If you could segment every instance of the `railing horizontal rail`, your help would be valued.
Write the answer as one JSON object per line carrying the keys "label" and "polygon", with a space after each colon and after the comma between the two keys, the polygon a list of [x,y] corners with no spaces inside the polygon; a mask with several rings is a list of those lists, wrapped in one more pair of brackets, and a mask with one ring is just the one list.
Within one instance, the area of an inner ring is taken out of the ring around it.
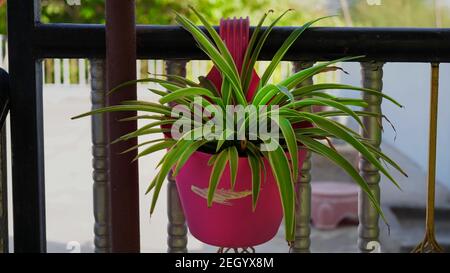
{"label": "railing horizontal rail", "polygon": [[[357,28],[335,27],[320,27],[307,30],[299,41],[295,43],[285,57],[286,61],[305,60],[329,60],[347,56],[366,55],[362,61],[419,62],[450,62],[450,29],[414,28]],[[94,58],[105,57],[105,30],[103,25],[69,24],[37,24],[34,30],[33,41],[36,56],[42,58]],[[137,26],[137,49],[139,58],[165,59],[206,59],[205,55],[200,51],[192,37],[179,26]],[[260,60],[270,60],[276,51],[295,27],[276,27],[271,34],[266,45],[263,49],[260,56]]]}

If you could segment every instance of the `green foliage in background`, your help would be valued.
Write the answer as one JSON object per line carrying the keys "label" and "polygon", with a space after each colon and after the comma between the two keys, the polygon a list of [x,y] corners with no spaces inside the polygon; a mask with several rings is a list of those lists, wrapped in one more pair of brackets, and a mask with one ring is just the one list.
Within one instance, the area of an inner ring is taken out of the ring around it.
{"label": "green foliage in background", "polygon": [[4,2],[0,1],[0,34],[2,34],[6,33],[6,4]]}
{"label": "green foliage in background", "polygon": [[[179,13],[187,16],[196,23],[200,23],[197,19],[188,12],[188,4],[195,5],[199,11],[203,13],[207,19],[214,22],[218,22],[220,18],[232,16],[244,16],[259,17],[266,11],[271,8],[276,7],[276,9],[299,8],[298,1],[292,0],[284,0],[280,6],[279,1],[271,0],[200,0],[190,1],[168,0],[136,0],[136,22],[139,24],[175,24],[175,14],[171,11],[175,10]],[[81,0],[81,6],[68,6],[64,0],[42,0],[42,22],[49,22],[95,23],[104,23],[104,13],[105,7],[104,0]],[[297,18],[286,21],[289,23],[296,21],[300,24],[305,18],[297,15]],[[311,19],[315,15],[321,15],[316,12],[310,12]]]}
{"label": "green foliage in background", "polygon": [[349,0],[350,12],[352,19],[356,25],[360,26],[377,27],[403,27],[407,26],[412,27],[450,27],[450,18],[448,15],[450,10],[448,5],[450,1],[442,0],[383,0],[381,5],[368,6],[367,1],[355,0]]}
{"label": "green foliage in background", "polygon": [[[250,16],[250,18],[259,18],[266,10],[273,9],[277,12],[291,8],[296,10],[296,15],[288,18],[280,25],[300,25],[306,21],[322,16],[342,13],[341,1],[331,0],[194,0],[190,1],[170,0],[136,0],[136,21],[140,24],[175,24],[175,15],[170,11],[175,10],[181,14],[185,15],[196,23],[200,23],[197,18],[188,13],[188,4],[193,5],[210,21],[217,24],[220,18],[232,16]],[[383,26],[446,27],[450,27],[449,6],[449,0],[381,0],[381,5],[369,5],[367,1],[361,0],[345,0],[349,5],[349,15],[354,26]],[[42,21],[46,23],[53,22],[88,23],[104,23],[105,0],[81,0],[81,6],[69,6],[65,0],[42,0]],[[0,0],[0,33],[6,33],[6,9],[5,0]],[[336,18],[327,23],[337,26],[345,26],[345,20]]]}
{"label": "green foliage in background", "polygon": [[[296,15],[285,19],[284,25],[300,25],[306,20],[310,20],[319,16],[328,15],[323,9],[305,9],[302,4],[295,0],[283,0],[279,1],[273,0],[200,0],[190,1],[168,0],[136,0],[136,22],[139,24],[175,24],[175,14],[171,11],[175,10],[181,14],[185,15],[196,23],[200,23],[198,19],[188,13],[188,4],[194,5],[208,20],[217,24],[222,17],[238,16],[250,16],[250,18],[260,18],[264,12],[270,9],[277,11],[284,10],[291,8],[297,10]],[[81,0],[81,6],[71,6],[67,4],[65,0],[42,0],[42,11],[41,20],[45,23],[55,22],[76,23],[105,23],[105,0]],[[6,33],[6,5],[0,5],[0,33]]]}

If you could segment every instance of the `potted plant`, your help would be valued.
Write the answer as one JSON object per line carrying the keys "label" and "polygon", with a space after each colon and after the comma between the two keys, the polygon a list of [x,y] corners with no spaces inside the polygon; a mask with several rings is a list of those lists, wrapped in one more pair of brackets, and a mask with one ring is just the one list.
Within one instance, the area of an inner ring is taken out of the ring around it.
{"label": "potted plant", "polygon": [[[342,140],[359,152],[397,186],[394,179],[382,163],[382,160],[404,174],[400,167],[356,132],[334,120],[334,116],[347,116],[354,119],[363,127],[360,116],[382,117],[374,113],[351,110],[351,106],[364,107],[368,105],[363,100],[338,97],[328,94],[326,90],[339,89],[366,93],[382,97],[401,107],[394,99],[375,90],[340,84],[319,84],[297,87],[305,80],[319,73],[339,69],[333,65],[339,62],[355,60],[359,57],[350,57],[319,64],[296,73],[273,85],[267,82],[289,48],[308,27],[320,19],[312,21],[293,31],[276,53],[260,79],[253,70],[261,49],[274,26],[286,12],[277,18],[263,31],[262,26],[267,16],[263,15],[249,40],[244,36],[245,52],[230,51],[230,40],[224,42],[222,38],[200,13],[191,8],[207,30],[208,35],[183,15],[176,14],[177,23],[191,33],[200,48],[209,56],[216,70],[206,77],[200,77],[198,83],[176,75],[165,75],[164,79],[150,78],[124,83],[109,92],[119,91],[123,86],[140,82],[156,82],[164,89],[150,90],[160,96],[159,102],[139,101],[125,101],[120,105],[109,106],[80,115],[74,118],[114,111],[137,111],[145,113],[128,119],[147,119],[150,123],[121,137],[116,141],[123,141],[143,135],[163,133],[165,137],[141,143],[127,151],[143,148],[137,158],[167,148],[167,152],[158,165],[159,170],[148,188],[147,193],[154,191],[151,206],[153,212],[162,186],[169,172],[173,171],[190,231],[196,238],[211,245],[234,248],[255,246],[271,239],[276,233],[284,216],[286,239],[289,243],[295,239],[295,186],[307,149],[329,159],[346,171],[368,196],[373,205],[384,219],[380,205],[359,173],[333,146],[329,140],[333,138]],[[313,106],[326,106],[332,110],[309,111]]]}

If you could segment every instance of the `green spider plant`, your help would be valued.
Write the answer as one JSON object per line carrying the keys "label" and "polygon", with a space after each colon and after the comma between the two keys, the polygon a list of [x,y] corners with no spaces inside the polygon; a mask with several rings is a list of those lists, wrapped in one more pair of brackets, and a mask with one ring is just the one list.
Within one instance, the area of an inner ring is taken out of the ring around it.
{"label": "green spider plant", "polygon": [[[337,116],[346,116],[354,119],[364,128],[360,118],[364,116],[383,118],[378,114],[360,110],[355,112],[351,107],[367,107],[365,100],[337,97],[326,93],[327,90],[349,90],[382,97],[401,107],[395,100],[379,91],[342,84],[316,84],[299,87],[302,82],[320,73],[338,69],[334,64],[341,62],[355,60],[360,57],[350,57],[322,63],[298,72],[275,84],[268,83],[273,73],[290,47],[307,28],[322,18],[309,22],[293,31],[276,53],[262,76],[254,95],[250,100],[246,99],[253,69],[263,46],[276,23],[285,15],[287,11],[277,18],[263,31],[262,26],[268,14],[264,15],[253,32],[245,55],[241,72],[237,68],[232,56],[216,31],[195,9],[191,8],[209,33],[204,32],[191,21],[181,14],[176,14],[176,21],[193,36],[199,47],[210,59],[220,72],[223,80],[220,92],[206,77],[200,77],[198,83],[176,75],[163,75],[164,79],[150,78],[124,83],[109,92],[114,92],[125,86],[139,82],[157,82],[162,88],[149,90],[160,96],[159,102],[135,101],[125,101],[120,105],[110,106],[83,114],[73,118],[115,111],[136,111],[146,113],[123,120],[145,119],[151,122],[137,130],[121,137],[117,141],[124,141],[143,135],[166,133],[177,121],[167,103],[181,105],[187,111],[195,115],[195,111],[199,109],[225,110],[227,105],[253,106],[257,109],[264,107],[278,106],[276,123],[280,137],[273,149],[267,150],[260,148],[268,139],[260,135],[252,136],[245,128],[255,126],[251,121],[252,114],[248,113],[233,123],[232,130],[228,129],[221,133],[222,139],[212,139],[205,136],[196,138],[186,137],[202,131],[208,122],[207,119],[186,119],[187,123],[195,125],[193,130],[184,131],[181,138],[167,137],[145,142],[129,149],[125,153],[143,147],[136,159],[167,148],[167,152],[158,165],[158,173],[149,186],[147,192],[154,191],[150,211],[153,212],[162,186],[169,172],[173,170],[175,176],[194,152],[201,151],[213,154],[209,163],[212,167],[206,205],[211,206],[217,186],[226,167],[230,166],[231,188],[235,186],[239,157],[247,157],[252,174],[252,192],[253,208],[256,207],[261,184],[265,176],[264,157],[269,163],[280,193],[285,222],[286,240],[292,242],[295,236],[295,193],[294,186],[298,178],[299,170],[298,150],[305,148],[332,161],[346,171],[367,195],[374,207],[384,219],[379,203],[358,170],[335,149],[329,139],[339,139],[347,143],[360,153],[393,183],[398,187],[396,182],[385,166],[389,165],[406,175],[396,163],[356,132],[332,119]],[[260,122],[275,121],[270,111],[263,115],[256,115]],[[328,110],[317,112],[310,112],[311,106],[326,106]],[[234,137],[238,135],[244,136],[237,141]],[[297,126],[303,123],[311,126]]]}

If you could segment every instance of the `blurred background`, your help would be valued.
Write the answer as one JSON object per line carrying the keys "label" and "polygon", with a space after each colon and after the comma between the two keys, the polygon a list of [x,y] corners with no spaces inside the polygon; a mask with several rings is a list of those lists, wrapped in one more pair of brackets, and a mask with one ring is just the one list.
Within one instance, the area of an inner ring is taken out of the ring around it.
{"label": "blurred background", "polygon": [[[91,146],[90,119],[71,121],[70,117],[90,109],[90,67],[87,59],[47,59],[43,61],[44,99],[45,160],[48,252],[69,252],[74,245],[79,245],[82,252],[93,252],[93,228]],[[424,228],[424,208],[426,196],[426,170],[428,146],[429,64],[407,64],[387,63],[384,68],[384,91],[405,105],[405,109],[399,109],[387,103],[383,103],[383,111],[396,127],[396,132],[387,125],[383,135],[383,149],[401,164],[410,177],[399,181],[404,190],[400,192],[387,183],[381,182],[383,206],[393,223],[390,236],[382,223],[381,240],[387,252],[408,251],[421,240]],[[271,18],[290,8],[295,9],[279,23],[285,26],[299,26],[312,19],[334,13],[339,16],[318,22],[318,26],[391,27],[450,27],[450,0],[207,0],[189,1],[167,0],[136,0],[136,24],[175,24],[173,10],[183,13],[196,20],[188,11],[187,4],[193,5],[213,23],[217,25],[221,17],[249,16],[254,25],[264,13],[272,8],[275,12]],[[450,245],[450,221],[449,216],[450,163],[450,108],[446,106],[450,99],[450,65],[442,63],[441,72],[438,144],[437,237],[446,248]],[[104,0],[42,0],[42,22],[47,23],[104,23]],[[148,212],[149,196],[141,195],[141,243],[143,252],[166,252],[166,202],[164,193],[160,198],[157,211],[150,221]],[[331,230],[312,229],[312,252],[357,252],[356,244],[357,236],[356,226],[351,221]],[[314,78],[315,82],[338,82],[359,85],[361,80],[359,63],[346,63],[341,65],[349,74],[333,72]],[[350,182],[347,176],[322,159],[314,157],[313,182],[334,181]],[[6,1],[0,0],[0,66],[7,70],[8,66],[7,56]],[[141,189],[145,188],[154,175],[154,169],[162,153],[140,160]],[[142,60],[137,62],[138,77],[147,77],[148,73],[164,73],[164,64],[163,60]],[[187,67],[188,77],[194,79],[207,73],[212,65],[205,61],[190,61]],[[286,252],[288,248],[284,241],[282,230],[273,241],[257,248],[259,252]],[[277,80],[291,74],[293,64],[283,61],[272,80]],[[188,249],[195,252],[216,250],[203,244],[190,236]],[[140,85],[139,98],[151,100],[156,99],[145,91],[150,85]],[[257,66],[257,71],[263,71],[266,63],[261,61]],[[347,156],[356,160],[357,154],[348,150]],[[344,152],[347,147],[339,147]]]}

